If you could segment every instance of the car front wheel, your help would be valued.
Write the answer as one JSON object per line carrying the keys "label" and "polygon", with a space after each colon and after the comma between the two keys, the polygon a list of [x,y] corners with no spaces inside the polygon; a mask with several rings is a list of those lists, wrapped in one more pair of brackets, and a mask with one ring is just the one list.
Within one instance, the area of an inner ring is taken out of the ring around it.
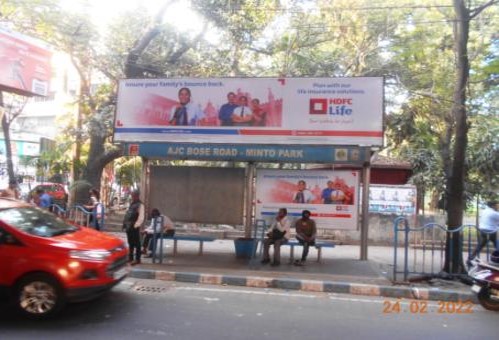
{"label": "car front wheel", "polygon": [[24,315],[35,318],[45,318],[56,314],[65,304],[65,299],[63,291],[58,281],[54,278],[46,274],[38,273],[26,276],[20,281],[16,287],[14,301],[16,308]]}

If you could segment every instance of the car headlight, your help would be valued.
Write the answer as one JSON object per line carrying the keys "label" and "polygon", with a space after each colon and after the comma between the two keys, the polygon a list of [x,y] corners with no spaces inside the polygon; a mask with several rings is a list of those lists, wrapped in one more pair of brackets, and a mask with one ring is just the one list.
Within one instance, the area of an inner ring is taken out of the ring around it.
{"label": "car headlight", "polygon": [[106,250],[83,250],[85,251],[72,250],[69,254],[71,258],[76,259],[82,260],[99,261],[105,260],[107,257],[111,255],[111,252]]}

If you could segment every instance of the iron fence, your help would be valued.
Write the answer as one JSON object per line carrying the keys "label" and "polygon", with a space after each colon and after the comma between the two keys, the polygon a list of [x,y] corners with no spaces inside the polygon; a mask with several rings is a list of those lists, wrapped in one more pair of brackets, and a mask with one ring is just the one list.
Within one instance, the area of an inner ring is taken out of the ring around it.
{"label": "iron fence", "polygon": [[[458,236],[458,252],[463,255],[457,259],[449,259],[449,264],[451,268],[455,260],[466,263],[466,261],[474,251],[480,239],[480,232],[475,225],[467,224],[459,227],[451,229],[437,223],[429,223],[419,227],[410,227],[409,220],[405,217],[399,217],[394,220],[394,246],[393,269],[393,280],[398,282],[398,275],[403,274],[403,281],[408,281],[410,277],[419,276],[435,276],[441,273],[444,266],[445,260],[446,241],[455,239]],[[485,259],[489,259],[491,252],[490,242],[487,242],[485,248]],[[448,244],[450,253],[454,253],[454,243],[451,241]],[[452,274],[446,273],[446,275],[459,276],[463,274]]]}

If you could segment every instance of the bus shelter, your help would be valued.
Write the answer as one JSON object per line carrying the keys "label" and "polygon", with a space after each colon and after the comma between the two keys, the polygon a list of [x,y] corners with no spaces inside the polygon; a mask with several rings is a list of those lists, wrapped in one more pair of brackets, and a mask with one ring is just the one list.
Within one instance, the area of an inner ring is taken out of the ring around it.
{"label": "bus shelter", "polygon": [[[178,221],[219,224],[244,224],[246,236],[250,236],[253,223],[257,219],[270,220],[280,207],[286,207],[291,216],[300,214],[303,209],[310,210],[320,229],[361,229],[361,260],[367,260],[368,219],[359,217],[367,216],[371,151],[383,144],[383,78],[223,78],[218,79],[143,79],[123,80],[120,84],[114,134],[114,141],[125,143],[125,155],[143,157],[142,193],[146,204],[168,211],[172,218]],[[227,162],[228,166],[212,167],[160,166],[154,165],[156,159],[171,160],[193,160]],[[308,164],[331,164],[331,170],[283,169],[282,164]],[[294,196],[301,185],[307,194],[298,200]],[[347,165],[349,170],[335,170],[335,165]],[[245,167],[234,167],[235,162]]]}

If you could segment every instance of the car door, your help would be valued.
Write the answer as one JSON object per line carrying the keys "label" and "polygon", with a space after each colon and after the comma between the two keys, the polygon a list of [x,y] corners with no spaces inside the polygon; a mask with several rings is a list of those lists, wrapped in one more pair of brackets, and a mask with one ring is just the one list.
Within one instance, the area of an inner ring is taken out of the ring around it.
{"label": "car door", "polygon": [[24,254],[26,247],[11,233],[4,226],[0,225],[0,286],[9,286],[15,279],[16,274],[14,268],[19,264],[19,260],[24,258]]}

